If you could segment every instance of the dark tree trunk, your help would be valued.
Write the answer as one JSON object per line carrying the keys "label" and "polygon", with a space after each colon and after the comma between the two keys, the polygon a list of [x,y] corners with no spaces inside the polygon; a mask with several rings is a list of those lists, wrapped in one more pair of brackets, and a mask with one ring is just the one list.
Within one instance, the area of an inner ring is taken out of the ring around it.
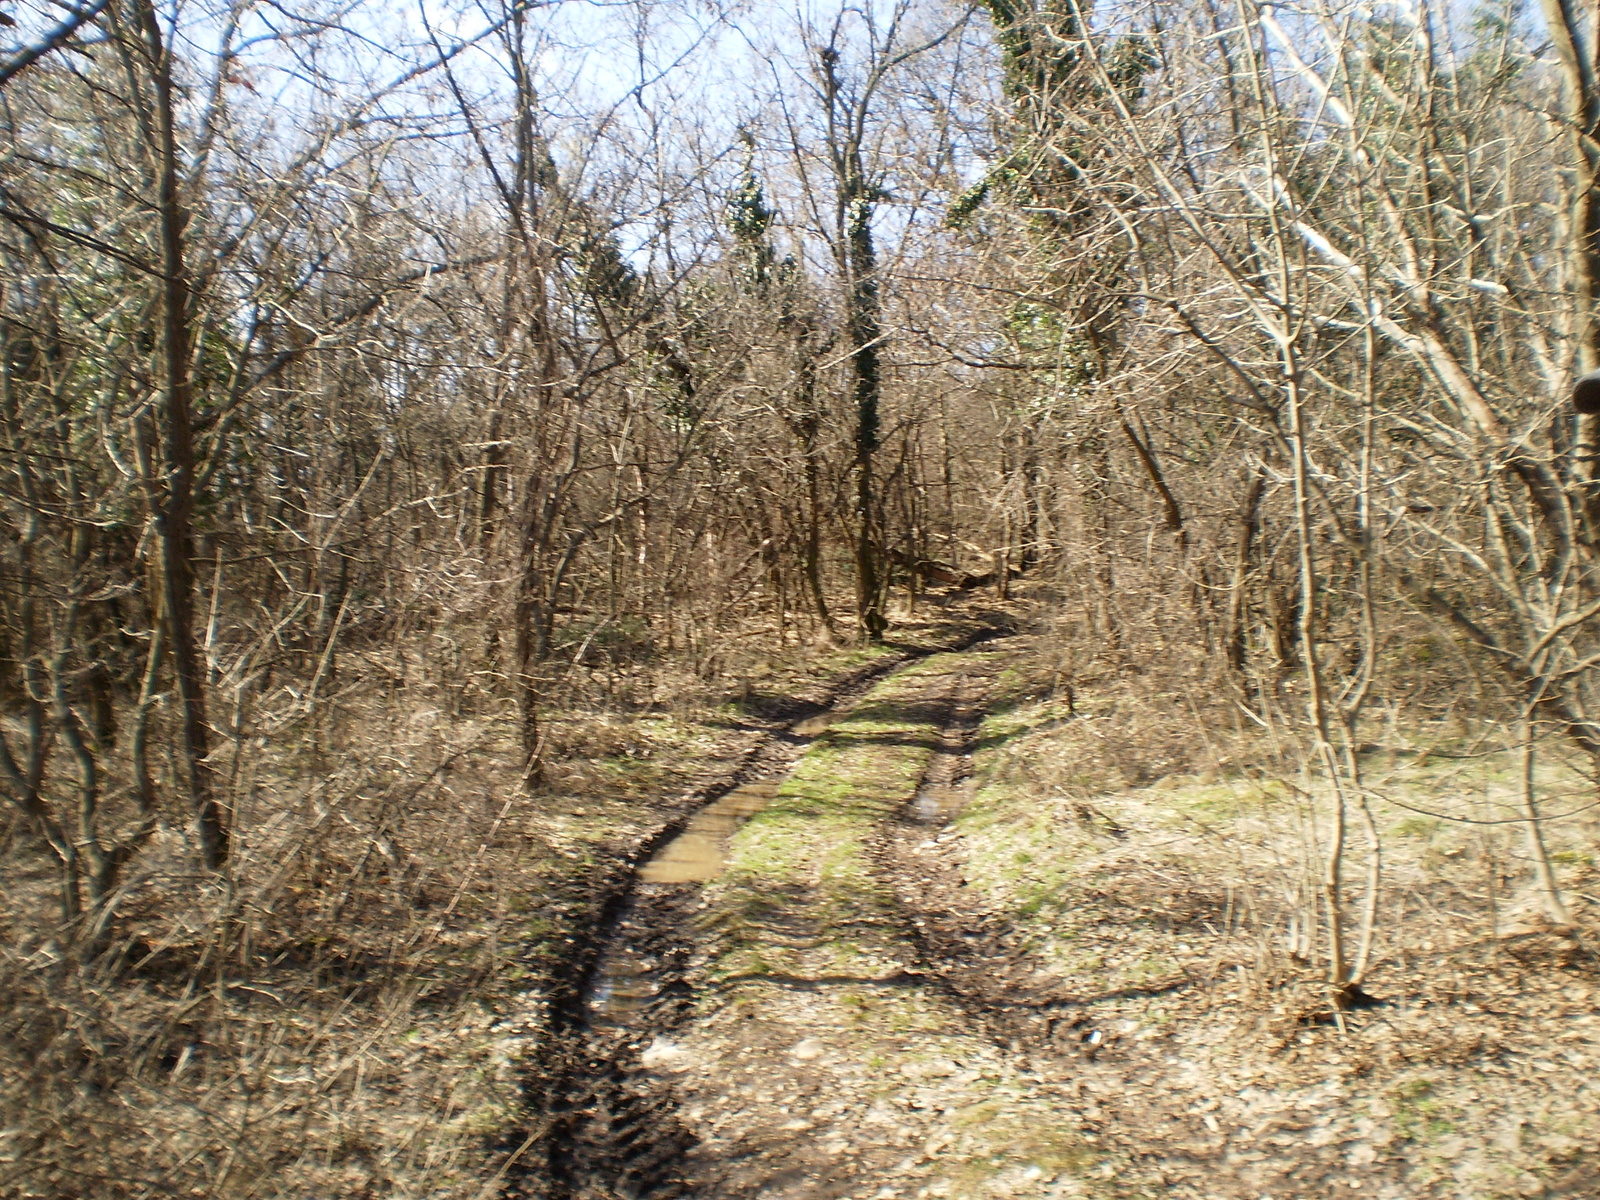
{"label": "dark tree trunk", "polygon": [[1265,476],[1255,469],[1250,474],[1240,511],[1229,602],[1226,648],[1228,663],[1233,670],[1243,673],[1247,665],[1248,581],[1260,519],[1260,506],[1265,484]]}
{"label": "dark tree trunk", "polygon": [[217,793],[214,769],[210,766],[211,732],[206,713],[206,671],[195,629],[195,592],[193,534],[195,455],[193,438],[192,293],[184,252],[188,218],[180,193],[172,53],[150,0],[140,0],[138,11],[146,61],[154,94],[154,145],[161,270],[161,353],[159,367],[162,395],[159,441],[162,475],[152,516],[159,550],[163,614],[178,706],[179,772],[198,826],[203,859],[208,869],[219,869],[229,856],[229,829]]}
{"label": "dark tree trunk", "polygon": [[888,625],[883,609],[882,545],[878,527],[873,473],[874,457],[880,445],[881,366],[880,345],[883,337],[877,260],[871,223],[876,189],[865,173],[862,145],[864,113],[845,104],[838,76],[839,53],[831,45],[821,52],[822,79],[833,144],[839,242],[837,249],[845,275],[845,323],[850,346],[851,396],[856,418],[854,446],[857,592],[857,615],[863,638],[880,641]]}

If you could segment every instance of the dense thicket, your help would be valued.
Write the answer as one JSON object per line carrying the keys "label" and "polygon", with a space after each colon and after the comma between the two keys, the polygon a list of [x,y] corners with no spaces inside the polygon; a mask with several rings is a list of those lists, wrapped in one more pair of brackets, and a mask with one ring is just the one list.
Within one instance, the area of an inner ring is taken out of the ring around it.
{"label": "dense thicket", "polygon": [[[292,796],[313,797],[331,763],[382,760],[384,722],[420,706],[514,736],[516,785],[538,794],[557,746],[546,717],[577,705],[650,706],[680,668],[711,681],[775,647],[877,638],[920,592],[1030,582],[1079,622],[1085,645],[1135,666],[1181,661],[1261,724],[1288,729],[1328,793],[1330,840],[1318,852],[1323,959],[1334,984],[1355,986],[1371,952],[1380,855],[1358,753],[1374,711],[1420,719],[1463,703],[1533,749],[1541,736],[1599,753],[1600,405],[1572,382],[1600,365],[1600,44],[1593,5],[1380,6],[994,0],[973,9],[932,0],[806,11],[774,25],[764,8],[486,6],[451,12],[111,1],[68,12],[23,10],[0,79],[0,506],[0,788],[6,796],[6,973],[20,990],[70,966],[107,988],[151,950],[134,915],[167,905],[216,933],[197,961],[213,970],[252,925],[240,890]],[[1561,916],[1529,767],[1521,812],[1551,915]],[[1366,907],[1346,920],[1345,820],[1364,849]],[[360,858],[401,855],[385,816],[363,831]]]}

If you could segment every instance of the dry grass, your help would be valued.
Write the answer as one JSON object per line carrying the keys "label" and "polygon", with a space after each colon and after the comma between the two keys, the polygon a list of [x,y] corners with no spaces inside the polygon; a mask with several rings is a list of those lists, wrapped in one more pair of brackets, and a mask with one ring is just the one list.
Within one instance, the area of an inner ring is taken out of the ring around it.
{"label": "dry grass", "polygon": [[[1559,743],[1545,745],[1538,784],[1550,811],[1572,814],[1545,827],[1578,927],[1558,930],[1540,921],[1530,865],[1517,824],[1466,824],[1448,817],[1507,822],[1516,809],[1517,765],[1504,730],[1475,716],[1475,698],[1437,681],[1428,704],[1381,712],[1362,760],[1385,852],[1376,946],[1365,987],[1383,1006],[1335,1015],[1323,979],[1325,949],[1314,893],[1328,831],[1328,788],[1304,763],[1289,695],[1262,725],[1227,715],[1246,699],[1175,655],[1139,674],[1106,660],[1077,663],[1075,717],[1068,718],[1055,666],[1022,652],[979,739],[976,797],[961,819],[965,879],[995,928],[1009,928],[1020,980],[1036,967],[1055,979],[1077,1038],[1095,1033],[1097,1087],[1117,1097],[1106,1137],[1128,1154],[1124,1193],[1181,1196],[1323,1196],[1348,1186],[1379,1196],[1593,1195],[1600,1184],[1600,1094],[1593,1085],[1600,1062],[1600,888],[1593,855],[1600,834],[1589,781]],[[1347,875],[1352,916],[1359,910],[1366,845],[1355,836]]]}
{"label": "dry grass", "polygon": [[[481,1196],[494,1193],[539,1125],[524,1088],[538,1085],[549,1008],[569,994],[604,909],[639,849],[738,763],[761,736],[760,717],[825,703],[832,682],[875,664],[886,651],[795,647],[773,654],[773,630],[754,626],[729,639],[715,665],[681,657],[599,662],[569,674],[548,721],[548,784],[535,796],[520,790],[511,714],[489,678],[457,681],[462,646],[435,633],[404,652],[351,644],[340,677],[309,717],[302,688],[283,682],[252,701],[247,732],[225,754],[235,814],[235,851],[226,876],[206,877],[184,828],[165,825],[129,871],[114,904],[106,947],[86,961],[55,921],[54,877],[40,848],[16,827],[4,845],[5,904],[0,910],[0,1195],[59,1198],[171,1196]],[[908,631],[912,639],[949,637],[948,623]]]}
{"label": "dry grass", "polygon": [[346,696],[341,731],[324,731],[329,753],[301,756],[261,746],[242,765],[236,853],[225,878],[197,879],[182,831],[164,829],[118,896],[110,948],[83,964],[37,920],[47,879],[11,896],[4,929],[6,1157],[1,1186],[29,1196],[451,1193],[480,1170],[483,1112],[515,1103],[515,1075],[495,1060],[489,1028],[509,1007],[503,980],[531,917],[521,896],[548,894],[556,875],[529,802],[508,803],[499,783],[510,752],[492,723],[386,710]]}

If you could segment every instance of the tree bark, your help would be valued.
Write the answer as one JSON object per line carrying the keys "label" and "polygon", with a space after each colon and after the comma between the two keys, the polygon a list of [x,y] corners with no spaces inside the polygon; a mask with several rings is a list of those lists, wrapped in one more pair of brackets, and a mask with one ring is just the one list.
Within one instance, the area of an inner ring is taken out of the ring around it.
{"label": "tree bark", "polygon": [[192,362],[194,343],[191,325],[193,297],[185,256],[185,240],[189,217],[180,191],[180,165],[176,130],[172,49],[150,0],[138,0],[137,12],[154,99],[154,146],[160,244],[161,326],[159,372],[162,399],[159,436],[162,475],[152,516],[159,550],[162,607],[173,671],[178,712],[179,769],[190,807],[197,821],[203,858],[208,869],[220,869],[229,855],[229,831],[210,764],[211,732],[207,717],[206,674],[195,631],[193,524],[195,469]]}
{"label": "tree bark", "polygon": [[1235,548],[1233,577],[1230,589],[1226,651],[1230,668],[1242,674],[1247,666],[1248,582],[1255,539],[1259,530],[1261,501],[1265,486],[1265,476],[1258,470],[1252,469],[1240,509],[1238,530]]}
{"label": "tree bark", "polygon": [[857,614],[863,638],[879,642],[888,626],[883,605],[880,537],[877,527],[873,467],[880,440],[881,371],[880,346],[883,336],[877,259],[871,223],[875,190],[865,172],[862,145],[864,111],[847,110],[838,76],[839,53],[831,44],[821,52],[823,88],[833,145],[840,259],[845,275],[845,317],[851,367],[851,395],[856,418],[854,446],[857,594]]}

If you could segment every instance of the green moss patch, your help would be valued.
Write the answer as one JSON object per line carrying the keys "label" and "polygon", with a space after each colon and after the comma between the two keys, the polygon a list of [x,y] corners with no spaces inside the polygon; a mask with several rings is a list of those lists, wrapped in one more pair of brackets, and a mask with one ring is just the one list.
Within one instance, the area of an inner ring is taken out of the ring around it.
{"label": "green moss patch", "polygon": [[879,978],[904,969],[893,893],[877,875],[871,852],[879,825],[894,816],[913,798],[937,743],[943,709],[929,698],[930,678],[955,669],[955,655],[936,655],[879,684],[848,714],[836,721],[806,752],[767,808],[751,819],[731,840],[726,874],[708,890],[709,920],[722,935],[713,974],[725,978],[753,973]]}

